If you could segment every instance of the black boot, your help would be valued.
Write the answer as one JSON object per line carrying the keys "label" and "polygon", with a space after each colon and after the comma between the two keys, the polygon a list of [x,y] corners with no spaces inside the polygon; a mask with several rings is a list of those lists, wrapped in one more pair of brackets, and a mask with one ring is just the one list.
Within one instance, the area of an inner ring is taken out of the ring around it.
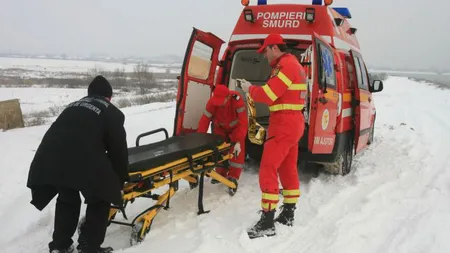
{"label": "black boot", "polygon": [[111,247],[100,247],[96,249],[91,248],[84,245],[78,245],[77,249],[78,251],[78,253],[111,253],[113,252],[113,248]]}
{"label": "black boot", "polygon": [[113,248],[111,247],[100,247],[96,248],[89,245],[86,241],[81,239],[80,241],[79,239],[79,243],[77,247],[78,253],[111,253],[113,252]]}
{"label": "black boot", "polygon": [[275,210],[271,210],[273,211],[266,212],[262,211],[261,217],[259,221],[251,228],[247,231],[249,238],[252,239],[265,236],[273,236],[276,234],[275,229],[274,220]]}
{"label": "black boot", "polygon": [[50,253],[72,253],[74,250],[74,246],[72,245],[70,246],[66,249],[52,249],[51,248]]}
{"label": "black boot", "polygon": [[277,222],[283,224],[283,225],[292,226],[294,221],[294,214],[295,208],[296,210],[295,204],[284,204],[281,208],[282,210],[278,217],[274,220]]}

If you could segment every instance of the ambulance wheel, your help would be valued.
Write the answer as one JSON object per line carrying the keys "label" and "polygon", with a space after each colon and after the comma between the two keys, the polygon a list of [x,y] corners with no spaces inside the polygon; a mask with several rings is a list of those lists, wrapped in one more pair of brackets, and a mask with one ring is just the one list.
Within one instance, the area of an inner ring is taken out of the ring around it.
{"label": "ambulance wheel", "polygon": [[[133,246],[134,246],[141,243],[143,241],[150,230],[151,223],[146,229],[143,225],[144,223],[143,221],[139,221],[132,226],[132,230],[130,240],[130,245]],[[142,237],[141,235],[142,233]]]}
{"label": "ambulance wheel", "polygon": [[341,155],[341,162],[339,170],[339,174],[343,175],[344,176],[350,173],[352,164],[353,154],[353,146],[354,148],[353,142],[353,138],[348,138],[345,145],[344,151]]}
{"label": "ambulance wheel", "polygon": [[377,116],[374,116],[374,119],[372,124],[371,131],[369,134],[368,143],[368,145],[372,144],[374,141],[374,137],[375,121],[375,117]]}

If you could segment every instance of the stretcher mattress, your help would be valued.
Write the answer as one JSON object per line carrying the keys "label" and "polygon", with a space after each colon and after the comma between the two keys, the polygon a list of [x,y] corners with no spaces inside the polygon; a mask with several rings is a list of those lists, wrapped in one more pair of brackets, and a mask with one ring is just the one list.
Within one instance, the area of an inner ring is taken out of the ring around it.
{"label": "stretcher mattress", "polygon": [[176,136],[170,138],[162,141],[150,144],[134,147],[128,149],[129,157],[129,173],[143,171],[157,167],[179,159],[185,158],[200,152],[208,150],[212,150],[226,141],[220,136],[207,133],[191,133],[191,134]]}

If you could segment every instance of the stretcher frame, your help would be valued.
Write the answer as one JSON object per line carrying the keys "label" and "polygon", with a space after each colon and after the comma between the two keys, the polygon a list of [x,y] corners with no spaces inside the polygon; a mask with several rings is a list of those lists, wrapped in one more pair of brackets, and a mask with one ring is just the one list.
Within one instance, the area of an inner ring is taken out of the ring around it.
{"label": "stretcher frame", "polygon": [[[203,193],[204,177],[210,177],[229,187],[229,193],[232,197],[236,193],[238,186],[237,182],[228,179],[215,172],[215,167],[224,167],[228,168],[228,160],[232,158],[232,154],[230,154],[231,142],[224,142],[213,149],[208,149],[197,153],[147,170],[129,173],[129,180],[125,184],[123,190],[123,206],[111,206],[109,217],[109,224],[113,223],[132,227],[130,242],[131,245],[139,244],[150,230],[153,221],[161,209],[167,210],[170,206],[170,199],[174,196],[178,189],[179,181],[183,179],[189,182],[191,190],[199,186],[198,205],[198,215],[210,212],[204,210],[203,203]],[[114,220],[117,214],[121,212],[125,220],[128,220],[125,210],[128,204],[133,202],[138,198],[150,198],[157,202],[139,214],[129,223]],[[139,147],[139,140],[143,137],[151,135],[160,132],[164,132],[167,141],[169,138],[166,128],[158,128],[158,129],[143,133],[137,136],[136,141],[136,147]],[[170,187],[162,194],[152,194],[152,191],[167,185]]]}

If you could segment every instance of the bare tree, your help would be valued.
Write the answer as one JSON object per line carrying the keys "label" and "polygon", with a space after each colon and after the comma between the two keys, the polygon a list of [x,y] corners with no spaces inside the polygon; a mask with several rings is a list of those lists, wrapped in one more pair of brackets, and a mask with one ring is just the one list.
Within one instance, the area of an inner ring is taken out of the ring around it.
{"label": "bare tree", "polygon": [[152,72],[149,71],[149,65],[145,63],[139,63],[134,66],[134,78],[135,76],[137,86],[140,88],[140,93],[143,94],[147,93],[149,89],[156,87],[156,82]]}

